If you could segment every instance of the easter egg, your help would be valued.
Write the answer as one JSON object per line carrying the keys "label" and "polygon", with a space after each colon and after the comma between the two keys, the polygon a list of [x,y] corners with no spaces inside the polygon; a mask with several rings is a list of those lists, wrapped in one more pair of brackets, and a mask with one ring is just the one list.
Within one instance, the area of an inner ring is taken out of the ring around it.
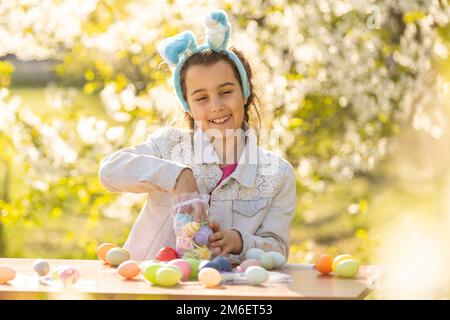
{"label": "easter egg", "polygon": [[192,216],[188,214],[182,213],[178,213],[176,216],[175,220],[177,225],[183,225],[193,221]]}
{"label": "easter egg", "polygon": [[315,269],[321,273],[325,275],[328,274],[333,271],[332,265],[333,259],[333,258],[331,255],[327,254],[321,254],[317,259],[315,265]]}
{"label": "easter egg", "polygon": [[187,214],[182,213],[178,213],[175,218],[174,224],[174,228],[177,232],[181,231],[183,226],[188,223],[192,221],[193,221],[191,216]]}
{"label": "easter egg", "polygon": [[211,268],[215,269],[220,272],[221,270],[221,266],[215,262],[211,261],[209,261],[205,263],[200,265],[199,268],[201,271],[204,268]]}
{"label": "easter egg", "polygon": [[151,259],[150,260],[146,260],[141,262],[140,265],[140,272],[143,273],[145,268],[150,265],[153,264],[157,263],[159,262]]}
{"label": "easter egg", "polygon": [[181,279],[182,275],[182,273],[178,271],[174,268],[168,267],[162,266],[164,267],[159,268],[156,273],[156,281],[159,285],[167,287],[177,285]]}
{"label": "easter egg", "polygon": [[130,259],[130,255],[128,251],[122,248],[116,247],[117,248],[113,248],[108,251],[106,257],[106,261],[112,266],[117,266],[121,264],[121,263]]}
{"label": "easter egg", "polygon": [[206,268],[201,269],[198,274],[198,280],[204,287],[209,288],[217,286],[221,283],[222,279],[222,277],[219,271],[213,268],[206,267]]}
{"label": "easter egg", "polygon": [[190,263],[182,259],[175,259],[168,262],[167,265],[174,265],[180,268],[182,272],[182,276],[181,280],[183,281],[187,281],[189,279],[192,269]]}
{"label": "easter egg", "polygon": [[127,279],[132,279],[136,277],[140,272],[140,267],[137,261],[125,261],[118,266],[118,273],[123,277]]}
{"label": "easter egg", "polygon": [[247,250],[245,255],[246,259],[256,259],[258,260],[260,256],[264,254],[266,252],[261,249],[257,248],[251,248]]}
{"label": "easter egg", "polygon": [[190,264],[191,268],[191,272],[189,276],[190,279],[197,279],[198,272],[199,268],[200,260],[191,258],[186,258],[188,259],[183,259]]}
{"label": "easter egg", "polygon": [[64,287],[66,287],[70,285],[73,285],[77,283],[80,277],[80,272],[78,267],[76,266],[68,266],[63,268],[59,271],[58,278]]}
{"label": "easter egg", "polygon": [[200,260],[202,259],[207,260],[211,258],[211,253],[208,247],[206,246],[202,246],[196,249],[197,250],[196,254]]}
{"label": "easter egg", "polygon": [[263,253],[259,258],[260,263],[261,261],[261,266],[268,270],[274,268],[275,264],[274,260],[271,254],[267,253]]}
{"label": "easter egg", "polygon": [[14,279],[16,276],[16,271],[12,268],[6,265],[0,265],[0,284],[2,284]]}
{"label": "easter egg", "polygon": [[192,258],[200,260],[209,260],[211,257],[211,253],[208,247],[206,246],[201,246],[194,249],[188,251],[183,254],[183,259],[187,259]]}
{"label": "easter egg", "polygon": [[183,225],[182,230],[184,234],[190,237],[195,235],[200,229],[201,224],[195,221],[193,221]]}
{"label": "easter egg", "polygon": [[216,256],[211,262],[217,264],[220,268],[219,272],[220,271],[231,272],[232,270],[232,266],[231,262],[225,257],[223,256]]}
{"label": "easter egg", "polygon": [[253,266],[261,266],[261,262],[259,260],[253,259],[247,259],[240,264],[238,272],[245,272],[248,267]]}
{"label": "easter egg", "polygon": [[268,280],[269,275],[268,271],[262,267],[258,266],[251,266],[246,269],[245,274],[248,283],[252,284],[253,285],[258,285],[263,283]]}
{"label": "easter egg", "polygon": [[346,260],[341,260],[336,266],[336,267],[335,271],[337,275],[341,277],[350,278],[355,277],[359,270],[359,265],[357,261],[353,259],[344,259]]}
{"label": "easter egg", "polygon": [[99,259],[105,261],[105,262],[107,261],[106,258],[108,251],[113,248],[118,247],[118,245],[111,243],[103,243],[98,247],[96,252]]}
{"label": "easter egg", "polygon": [[194,242],[190,237],[184,236],[186,237],[177,237],[176,240],[176,250],[178,254],[183,254],[188,251],[192,250],[196,247]]}
{"label": "easter egg", "polygon": [[206,264],[210,262],[209,260],[198,260],[200,261],[199,263],[198,270],[201,270],[205,265]]}
{"label": "easter egg", "polygon": [[69,266],[66,265],[62,265],[57,267],[51,272],[51,278],[55,280],[58,280],[59,272],[65,268]]}
{"label": "easter egg", "polygon": [[179,266],[175,265],[172,265],[164,264],[163,267],[172,269],[179,273],[180,277],[180,279],[182,278],[183,274],[182,270]]}
{"label": "easter egg", "polygon": [[153,284],[158,284],[157,281],[156,274],[158,270],[162,267],[162,264],[156,263],[151,264],[147,265],[143,271],[143,276],[145,280],[147,280]]}
{"label": "easter egg", "polygon": [[32,267],[35,272],[40,276],[44,276],[48,274],[50,270],[50,265],[45,260],[39,259],[34,262]]}
{"label": "easter egg", "polygon": [[208,245],[209,243],[209,238],[213,233],[213,232],[209,227],[205,226],[204,226],[200,228],[200,230],[195,234],[194,241],[199,245]]}
{"label": "easter egg", "polygon": [[167,246],[162,248],[161,248],[155,256],[155,260],[156,259],[160,261],[168,261],[173,260],[179,258],[179,256],[176,250],[171,247]]}
{"label": "easter egg", "polygon": [[272,258],[274,262],[274,266],[275,268],[279,268],[285,265],[286,263],[286,257],[282,254],[278,252],[274,251],[270,251],[266,254],[269,254]]}
{"label": "easter egg", "polygon": [[335,271],[336,269],[336,265],[341,261],[347,259],[353,259],[353,257],[349,254],[343,254],[334,258],[333,262],[332,263],[332,270]]}

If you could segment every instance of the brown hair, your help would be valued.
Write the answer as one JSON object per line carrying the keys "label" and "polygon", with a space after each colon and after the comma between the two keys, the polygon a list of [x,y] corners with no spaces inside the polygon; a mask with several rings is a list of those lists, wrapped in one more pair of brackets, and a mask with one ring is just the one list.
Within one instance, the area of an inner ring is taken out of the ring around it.
{"label": "brown hair", "polygon": [[[199,65],[204,65],[208,66],[223,60],[229,63],[233,70],[234,74],[240,85],[242,93],[243,89],[239,72],[233,60],[224,52],[218,52],[208,48],[194,54],[187,59],[180,70],[180,81],[184,99],[187,101],[186,94],[185,76],[187,71],[190,66]],[[260,100],[256,92],[253,80],[253,76],[251,67],[248,61],[245,57],[243,53],[234,47],[229,48],[240,60],[247,74],[250,90],[250,94],[244,107],[244,120],[250,124],[252,121],[257,123],[256,131],[258,134],[261,127],[260,106]],[[185,119],[188,123],[191,131],[194,131],[194,119],[187,113],[185,113]],[[250,121],[249,112],[251,106],[257,117],[257,119]]]}

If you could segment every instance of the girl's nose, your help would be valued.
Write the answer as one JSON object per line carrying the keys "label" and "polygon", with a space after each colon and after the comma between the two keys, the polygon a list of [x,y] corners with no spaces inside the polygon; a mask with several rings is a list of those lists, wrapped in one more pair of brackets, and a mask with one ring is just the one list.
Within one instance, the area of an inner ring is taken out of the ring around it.
{"label": "girl's nose", "polygon": [[221,101],[220,97],[212,97],[210,101],[211,103],[210,111],[213,112],[219,112],[223,110],[224,108],[223,101]]}

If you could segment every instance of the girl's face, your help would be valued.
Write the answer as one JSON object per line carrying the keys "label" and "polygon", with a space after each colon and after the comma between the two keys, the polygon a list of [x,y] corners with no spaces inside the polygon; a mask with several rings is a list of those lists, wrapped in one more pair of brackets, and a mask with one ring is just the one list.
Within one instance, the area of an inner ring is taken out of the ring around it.
{"label": "girl's face", "polygon": [[213,135],[217,137],[217,133],[221,134],[223,138],[230,135],[237,129],[241,128],[244,117],[244,100],[241,88],[239,82],[235,76],[232,68],[228,62],[222,60],[210,66],[197,65],[191,66],[187,71],[185,76],[186,92],[187,101],[190,107],[194,121],[199,125],[204,132],[210,129],[215,129]]}

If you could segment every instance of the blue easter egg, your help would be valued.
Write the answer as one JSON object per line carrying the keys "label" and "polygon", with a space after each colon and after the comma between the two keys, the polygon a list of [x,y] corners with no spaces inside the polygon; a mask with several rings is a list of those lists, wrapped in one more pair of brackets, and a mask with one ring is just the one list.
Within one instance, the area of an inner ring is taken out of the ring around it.
{"label": "blue easter egg", "polygon": [[211,261],[214,263],[215,263],[220,266],[221,270],[219,271],[231,272],[232,270],[232,265],[228,259],[223,256],[217,256]]}
{"label": "blue easter egg", "polygon": [[182,213],[178,213],[176,216],[176,222],[181,224],[185,224],[191,221],[193,221],[191,216],[187,214]]}
{"label": "blue easter egg", "polygon": [[215,262],[211,261],[208,261],[208,262],[202,265],[201,263],[199,266],[199,270],[203,269],[204,268],[213,268],[220,272],[221,270],[221,266]]}

